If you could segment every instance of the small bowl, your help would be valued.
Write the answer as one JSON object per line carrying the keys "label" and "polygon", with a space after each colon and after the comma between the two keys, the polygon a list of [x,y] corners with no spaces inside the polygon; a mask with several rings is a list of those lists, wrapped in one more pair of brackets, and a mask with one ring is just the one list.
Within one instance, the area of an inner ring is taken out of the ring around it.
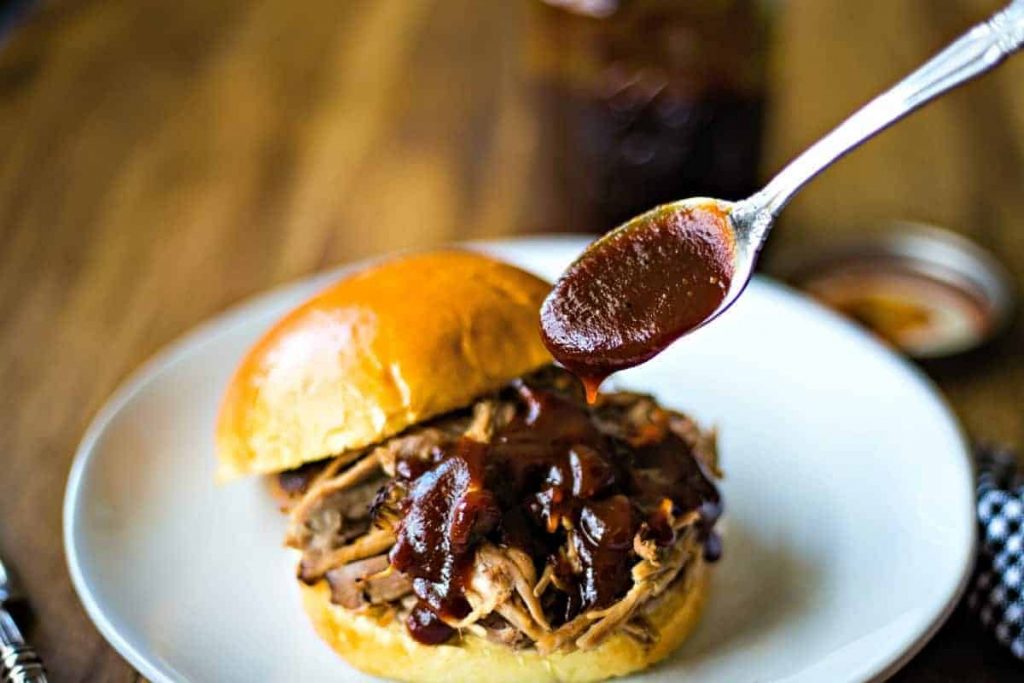
{"label": "small bowl", "polygon": [[1014,292],[1008,272],[991,254],[961,235],[926,224],[893,220],[862,237],[815,250],[806,250],[783,261],[779,270],[784,280],[806,291],[826,305],[850,317],[908,356],[921,359],[946,357],[973,349],[995,336],[1009,320],[1014,306]]}

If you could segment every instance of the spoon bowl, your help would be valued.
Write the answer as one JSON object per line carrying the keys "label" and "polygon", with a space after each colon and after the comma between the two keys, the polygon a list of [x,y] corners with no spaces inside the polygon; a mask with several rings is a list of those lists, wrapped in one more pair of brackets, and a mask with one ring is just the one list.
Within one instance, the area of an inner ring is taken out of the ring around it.
{"label": "spoon bowl", "polygon": [[583,380],[592,399],[600,383],[609,373],[647,361],[680,336],[718,315],[743,289],[733,290],[738,265],[743,279],[750,276],[744,268],[746,251],[737,252],[737,238],[728,217],[734,205],[709,198],[696,198],[657,207],[612,231],[592,244],[563,274],[541,308],[542,331],[547,347],[558,350],[556,358]]}

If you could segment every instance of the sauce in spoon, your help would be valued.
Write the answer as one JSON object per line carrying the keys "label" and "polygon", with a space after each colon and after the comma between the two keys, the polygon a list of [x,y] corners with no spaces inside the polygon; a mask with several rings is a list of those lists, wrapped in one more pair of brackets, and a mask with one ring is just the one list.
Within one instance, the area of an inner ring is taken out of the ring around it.
{"label": "sauce in spoon", "polygon": [[541,309],[542,336],[554,358],[584,381],[590,402],[594,400],[600,383],[613,372],[638,365],[652,358],[681,336],[703,324],[725,300],[734,272],[734,237],[725,211],[709,201],[705,204],[665,205],[632,220],[594,243],[562,274]]}

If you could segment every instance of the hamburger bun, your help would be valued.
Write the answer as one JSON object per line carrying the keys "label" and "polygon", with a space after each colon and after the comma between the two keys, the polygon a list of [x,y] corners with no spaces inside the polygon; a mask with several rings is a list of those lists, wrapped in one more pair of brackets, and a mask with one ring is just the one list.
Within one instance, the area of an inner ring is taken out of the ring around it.
{"label": "hamburger bun", "polygon": [[431,646],[419,644],[409,636],[403,623],[395,618],[383,624],[369,614],[355,612],[330,603],[330,588],[323,582],[313,586],[300,584],[304,607],[320,637],[348,662],[364,672],[394,680],[421,683],[452,683],[484,681],[491,683],[581,683],[604,680],[642,670],[667,657],[686,639],[697,623],[705,600],[709,577],[700,555],[695,556],[683,579],[677,581],[659,596],[646,615],[660,635],[653,644],[644,644],[621,632],[615,633],[596,648],[543,655],[534,649],[518,650],[465,632],[457,644]]}
{"label": "hamburger bun", "polygon": [[283,318],[251,349],[237,370],[225,394],[215,430],[219,480],[245,475],[276,472],[373,444],[422,421],[469,404],[474,399],[552,361],[539,336],[539,308],[551,285],[520,269],[471,251],[448,250],[416,254],[384,262],[342,279]]}

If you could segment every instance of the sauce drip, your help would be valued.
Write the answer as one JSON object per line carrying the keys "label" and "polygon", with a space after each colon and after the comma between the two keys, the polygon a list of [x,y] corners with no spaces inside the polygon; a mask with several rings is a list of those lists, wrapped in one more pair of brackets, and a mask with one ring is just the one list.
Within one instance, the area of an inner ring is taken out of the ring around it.
{"label": "sauce drip", "polygon": [[437,645],[445,643],[455,634],[456,630],[447,624],[426,606],[421,603],[414,606],[406,620],[407,629],[418,642],[427,645]]}
{"label": "sauce drip", "polygon": [[541,308],[542,338],[556,360],[583,380],[589,401],[593,403],[600,383],[613,372],[638,365],[658,354],[679,337],[699,327],[724,301],[733,277],[734,241],[725,211],[710,205],[681,208],[671,204],[634,219],[591,245],[583,255],[564,272]]}
{"label": "sauce drip", "polygon": [[[657,445],[635,448],[598,430],[592,414],[577,393],[573,395],[521,383],[516,386],[516,416],[485,445],[464,437],[435,449],[429,461],[415,455],[400,456],[391,485],[405,491],[398,504],[397,540],[390,554],[391,566],[411,577],[418,602],[406,622],[412,637],[426,644],[442,643],[455,633],[442,619],[457,620],[471,612],[464,592],[477,546],[485,540],[498,546],[519,548],[532,559],[538,575],[550,563],[565,590],[547,591],[545,608],[554,626],[569,620],[586,609],[607,607],[622,597],[632,585],[631,569],[635,561],[632,539],[642,529],[661,546],[676,541],[666,519],[668,505],[674,515],[693,510],[701,511],[703,539],[707,543],[721,505],[718,492],[684,441],[669,431]],[[571,544],[579,561],[574,568],[567,560],[565,550]]]}

